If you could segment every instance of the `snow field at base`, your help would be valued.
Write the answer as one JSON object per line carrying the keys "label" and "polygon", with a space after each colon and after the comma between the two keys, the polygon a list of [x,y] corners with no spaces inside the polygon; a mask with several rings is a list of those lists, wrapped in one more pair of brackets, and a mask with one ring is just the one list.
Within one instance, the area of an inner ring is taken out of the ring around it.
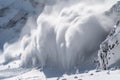
{"label": "snow field at base", "polygon": [[[59,79],[60,80],[119,80],[120,76],[119,75],[120,71],[119,70],[113,71],[106,71],[96,72],[94,69],[93,71],[89,71],[88,73],[79,74],[67,75],[62,75],[64,76]],[[54,78],[50,78],[52,79],[47,79],[50,80],[58,80]]]}
{"label": "snow field at base", "polygon": [[[119,80],[120,78],[119,73],[120,75],[120,70],[112,70],[112,71],[110,70],[106,71],[108,70],[104,71],[97,72],[96,70],[92,70],[84,73],[72,74],[71,75],[65,74],[61,75],[63,76],[55,77],[47,78],[44,73],[45,72],[39,72],[41,71],[34,69],[30,69],[32,70],[19,71],[18,69],[19,73],[19,75],[16,69],[16,73],[14,70],[13,74],[14,73],[18,74],[15,76],[13,76],[9,78],[9,77],[1,80],[102,80],[100,79],[105,80]],[[9,73],[5,74],[8,75],[9,75]]]}

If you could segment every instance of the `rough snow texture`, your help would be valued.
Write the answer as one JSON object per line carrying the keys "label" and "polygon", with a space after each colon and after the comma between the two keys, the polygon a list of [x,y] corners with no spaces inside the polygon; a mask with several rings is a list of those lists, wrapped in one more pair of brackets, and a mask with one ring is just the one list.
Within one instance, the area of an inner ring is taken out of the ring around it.
{"label": "rough snow texture", "polygon": [[119,1],[118,3],[113,6],[108,13],[111,13],[108,15],[113,17],[113,14],[114,16],[115,14],[114,19],[116,23],[116,26],[115,24],[114,28],[107,37],[105,41],[104,40],[100,46],[100,50],[98,52],[98,57],[100,64],[100,68],[105,69],[109,69],[111,67],[119,67],[120,65],[119,61],[120,59],[119,49],[120,47],[119,42],[120,44],[120,35],[119,37],[120,31],[120,19],[119,21],[120,17],[119,19],[120,13],[120,9],[119,11],[120,3]]}
{"label": "rough snow texture", "polygon": [[119,59],[120,61],[120,56],[119,52],[120,44],[119,45],[120,41],[120,35],[119,37],[120,31],[120,25],[116,25],[115,27],[108,36],[106,40],[103,42],[102,43],[100,46],[100,50],[98,52],[99,59],[100,63],[100,67],[103,69],[108,69],[110,67],[119,67],[120,66]]}

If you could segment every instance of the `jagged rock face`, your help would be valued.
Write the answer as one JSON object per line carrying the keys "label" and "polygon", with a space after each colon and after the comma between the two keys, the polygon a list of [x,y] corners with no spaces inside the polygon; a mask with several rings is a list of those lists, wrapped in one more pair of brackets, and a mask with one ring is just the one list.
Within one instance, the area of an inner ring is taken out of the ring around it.
{"label": "jagged rock face", "polygon": [[120,50],[120,43],[119,45],[120,41],[120,23],[118,26],[117,24],[113,30],[112,30],[108,36],[105,41],[104,40],[100,46],[100,50],[98,51],[98,55],[99,65],[101,69],[107,69],[113,67],[120,66],[120,61],[119,63],[120,59],[120,53],[119,48]]}
{"label": "jagged rock face", "polygon": [[119,45],[120,41],[120,20],[119,22],[120,18],[120,1],[119,1],[114,5],[113,6],[110,10],[111,11],[106,12],[106,16],[107,15],[113,18],[113,19],[116,23],[116,24],[113,29],[109,34],[106,39],[102,42],[100,46],[100,50],[98,52],[98,62],[99,60],[98,66],[102,69],[106,69],[117,66],[120,66],[120,61],[119,63],[120,59],[120,49],[119,51],[120,47],[120,43]]}
{"label": "jagged rock face", "polygon": [[8,42],[14,39],[17,39],[20,35],[20,33],[25,24],[29,17],[35,17],[33,18],[37,19],[37,16],[41,13],[44,8],[45,2],[45,0],[0,0],[0,39],[1,37],[0,42],[0,48],[2,48],[3,44],[6,42]]}

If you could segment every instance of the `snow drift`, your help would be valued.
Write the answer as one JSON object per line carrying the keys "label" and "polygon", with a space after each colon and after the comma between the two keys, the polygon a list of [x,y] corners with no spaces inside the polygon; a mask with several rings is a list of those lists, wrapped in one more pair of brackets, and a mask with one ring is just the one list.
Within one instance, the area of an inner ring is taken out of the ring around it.
{"label": "snow drift", "polygon": [[[103,10],[103,4],[106,5],[104,2],[98,4],[95,0],[92,6],[90,3],[87,3],[87,0],[85,2],[81,1],[80,3],[76,3],[72,4],[73,1],[69,0],[68,1],[68,5],[66,5],[67,0],[59,1],[59,0],[55,2],[54,1],[50,4],[46,4],[46,6],[44,10],[37,20],[37,26],[33,25],[34,27],[26,32],[25,31],[28,28],[23,28],[24,31],[21,33],[21,35],[20,39],[12,44],[6,43],[4,46],[4,50],[3,55],[4,53],[5,61],[2,63],[6,64],[10,62],[11,61],[19,59],[21,62],[21,66],[24,67],[43,67],[47,66],[51,67],[55,67],[59,69],[69,70],[69,69],[77,67],[78,68],[83,70],[88,68],[92,68],[93,67],[92,63],[93,59],[93,57],[97,56],[97,51],[99,47],[99,45],[105,38],[111,29],[114,23],[114,21],[110,18],[104,15],[105,10]],[[79,2],[79,0],[76,0],[76,2]],[[111,23],[111,25],[109,24],[107,23]]]}

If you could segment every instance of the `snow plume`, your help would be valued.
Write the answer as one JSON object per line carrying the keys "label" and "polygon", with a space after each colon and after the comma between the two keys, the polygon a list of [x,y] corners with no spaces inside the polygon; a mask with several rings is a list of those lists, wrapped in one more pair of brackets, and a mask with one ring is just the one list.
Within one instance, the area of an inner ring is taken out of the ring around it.
{"label": "snow plume", "polygon": [[25,25],[22,29],[20,36],[20,40],[25,34],[31,34],[29,33],[33,30],[31,29],[35,29],[37,27],[36,18],[32,16],[30,17],[29,17]]}
{"label": "snow plume", "polygon": [[[104,10],[102,6],[103,6],[103,4],[93,5],[83,2],[81,2],[78,0],[76,0],[76,3],[71,4],[74,1],[70,0],[57,0],[53,6],[53,3],[46,6],[45,9],[42,14],[38,17],[37,22],[37,26],[31,29],[26,32],[24,31],[28,29],[27,25],[23,30],[22,36],[18,41],[12,44],[5,44],[4,49],[5,63],[9,63],[8,62],[13,60],[20,59],[22,68],[23,67],[46,67],[44,66],[55,67],[60,69],[64,69],[66,70],[71,69],[75,67],[82,69],[84,69],[91,68],[93,59],[94,58],[92,57],[97,56],[96,50],[97,51],[99,47],[99,45],[105,38],[111,28],[112,25],[108,27],[105,26],[110,23],[110,19],[104,16],[103,15]],[[62,4],[66,4],[67,1],[70,5],[64,5]],[[106,21],[104,22],[104,24],[102,20]],[[28,25],[29,27],[29,22],[28,21]],[[80,3],[76,4],[77,2],[78,2]]]}

